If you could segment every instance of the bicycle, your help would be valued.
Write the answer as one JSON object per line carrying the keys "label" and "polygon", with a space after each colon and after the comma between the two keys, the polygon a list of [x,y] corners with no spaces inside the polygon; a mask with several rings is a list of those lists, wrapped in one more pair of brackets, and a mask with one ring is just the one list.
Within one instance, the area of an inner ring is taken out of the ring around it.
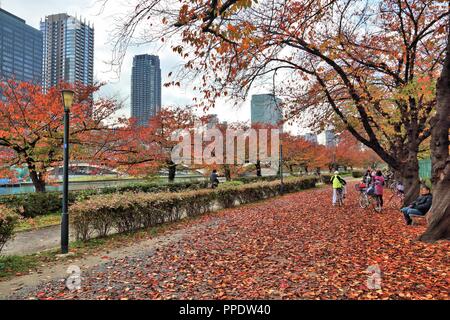
{"label": "bicycle", "polygon": [[398,188],[399,184],[393,191],[391,196],[388,200],[386,204],[388,208],[393,209],[400,209],[403,205],[405,196],[403,190],[404,189]]}
{"label": "bicycle", "polygon": [[357,184],[356,186],[355,184],[355,188],[359,193],[359,195],[358,202],[361,208],[366,209],[370,207],[376,212],[381,212],[382,208],[378,198],[376,195],[369,195],[367,192],[368,188],[366,186],[362,187],[361,185]]}
{"label": "bicycle", "polygon": [[340,188],[336,189],[336,202],[339,207],[343,206],[344,204],[344,192],[343,188]]}

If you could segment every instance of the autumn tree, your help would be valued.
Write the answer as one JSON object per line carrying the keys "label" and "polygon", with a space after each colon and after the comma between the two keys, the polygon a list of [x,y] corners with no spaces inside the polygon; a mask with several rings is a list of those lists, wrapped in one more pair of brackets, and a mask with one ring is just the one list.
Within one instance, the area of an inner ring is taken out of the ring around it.
{"label": "autumn tree", "polygon": [[[136,7],[127,17],[123,26],[117,33],[116,62],[119,62],[138,27],[145,29],[145,41],[162,39],[167,43],[172,37],[172,48],[188,61],[185,65],[188,74],[201,75],[202,85],[198,86],[205,97],[204,103],[211,104],[219,97],[245,98],[250,88],[260,79],[274,79],[273,83],[282,83],[276,90],[277,95],[290,100],[285,103],[290,115],[302,115],[305,109],[311,109],[317,114],[328,119],[336,119],[359,141],[372,150],[392,168],[405,185],[405,203],[409,204],[418,195],[419,183],[417,158],[420,146],[432,133],[431,121],[436,108],[436,83],[443,65],[447,40],[446,29],[450,12],[447,0],[406,0],[360,1],[349,0],[273,1],[230,0],[220,1],[198,0],[183,0],[172,5],[160,0],[136,0]],[[148,23],[159,17],[161,24]],[[441,175],[441,165],[433,167]]]}
{"label": "autumn tree", "polygon": [[148,124],[144,126],[138,124],[137,119],[130,119],[121,123],[121,125],[115,127],[113,132],[107,137],[103,137],[102,157],[110,167],[119,167],[121,170],[133,175],[144,176],[156,173],[162,169],[167,169],[169,182],[174,182],[176,175],[177,166],[172,159],[172,152],[178,142],[172,139],[172,134],[179,130],[193,130],[196,118],[190,108],[172,107],[163,107],[161,111],[149,120]]}
{"label": "autumn tree", "polygon": [[[447,1],[414,0],[362,1],[339,0],[319,1],[239,1],[235,0],[217,1],[181,1],[171,7],[159,0],[139,1],[118,33],[117,58],[121,55],[137,27],[144,24],[146,40],[165,38],[175,34],[183,40],[173,44],[173,49],[187,59],[186,68],[196,74],[208,69],[214,72],[203,72],[201,91],[208,102],[224,95],[243,99],[256,80],[279,75],[283,84],[276,92],[281,96],[290,98],[292,105],[289,112],[300,114],[308,107],[324,110],[323,116],[330,110],[360,142],[372,149],[404,180],[407,203],[418,195],[418,166],[417,155],[420,144],[431,134],[430,121],[436,103],[433,87],[442,64],[445,42],[445,24],[449,14]],[[149,16],[161,18],[161,24],[146,24]]]}
{"label": "autumn tree", "polygon": [[29,172],[30,177],[37,192],[45,192],[47,179],[47,173],[49,169],[60,165],[62,161],[63,125],[64,110],[60,92],[61,87],[71,87],[76,91],[75,102],[71,110],[70,142],[72,148],[71,153],[72,159],[95,159],[95,149],[101,146],[101,141],[92,138],[98,133],[100,138],[110,129],[105,124],[105,120],[110,118],[121,106],[117,101],[110,99],[104,99],[92,100],[93,94],[99,90],[102,85],[86,86],[79,84],[73,86],[63,83],[59,88],[55,87],[43,93],[41,87],[28,83],[10,80],[1,82],[0,89],[4,97],[0,102],[0,168],[19,166],[26,166]]}
{"label": "autumn tree", "polygon": [[427,241],[434,241],[440,239],[450,239],[450,166],[449,143],[450,113],[450,20],[447,28],[448,34],[446,53],[446,58],[443,70],[437,84],[437,103],[436,114],[431,121],[432,130],[431,153],[432,165],[433,199],[432,209],[428,215],[428,228],[424,235],[420,239]]}
{"label": "autumn tree", "polygon": [[285,133],[282,135],[283,151],[283,160],[285,164],[289,169],[290,173],[294,174],[294,168],[297,167],[304,169],[307,174],[310,169],[315,169],[324,167],[326,164],[328,159],[326,151],[324,147],[320,145],[312,143],[300,137]]}

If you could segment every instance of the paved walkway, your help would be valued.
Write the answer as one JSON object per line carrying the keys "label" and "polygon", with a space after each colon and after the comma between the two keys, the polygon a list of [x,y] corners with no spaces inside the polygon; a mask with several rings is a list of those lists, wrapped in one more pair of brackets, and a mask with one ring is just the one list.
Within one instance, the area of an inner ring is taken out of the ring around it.
{"label": "paved walkway", "polygon": [[[2,252],[2,254],[7,255],[24,255],[33,254],[39,252],[58,248],[60,244],[60,225],[53,226],[39,229],[17,233],[12,241],[8,242]],[[75,240],[72,233],[70,236],[71,241]]]}

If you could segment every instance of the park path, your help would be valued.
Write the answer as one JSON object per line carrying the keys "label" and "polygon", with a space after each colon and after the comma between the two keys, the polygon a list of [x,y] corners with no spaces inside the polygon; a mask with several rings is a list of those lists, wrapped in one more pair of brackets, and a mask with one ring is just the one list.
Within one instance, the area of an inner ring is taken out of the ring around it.
{"label": "park path", "polygon": [[[20,256],[37,253],[42,251],[54,249],[58,248],[60,244],[60,225],[53,226],[17,233],[12,241],[8,242],[2,252],[2,254],[7,255],[20,255]],[[71,232],[70,239],[72,242],[75,238]]]}
{"label": "park path", "polygon": [[[345,207],[334,208],[330,205],[331,197],[329,188],[310,190],[236,208],[224,210],[189,222],[184,229],[176,231],[142,244],[138,244],[110,255],[109,259],[102,261],[101,256],[72,262],[82,268],[81,289],[77,291],[69,291],[61,280],[63,268],[52,278],[37,277],[15,293],[9,298],[68,299],[449,299],[450,245],[448,241],[431,244],[415,241],[424,230],[424,226],[406,226],[401,215],[395,210],[386,210],[380,214],[358,208],[356,201],[356,192],[350,188]],[[0,284],[0,293],[8,285],[13,283]]]}

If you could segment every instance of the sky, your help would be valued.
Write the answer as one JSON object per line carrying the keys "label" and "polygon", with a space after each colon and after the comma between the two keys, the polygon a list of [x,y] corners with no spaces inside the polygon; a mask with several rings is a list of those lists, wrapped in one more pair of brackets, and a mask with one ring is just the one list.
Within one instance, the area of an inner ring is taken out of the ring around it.
{"label": "sky", "polygon": [[[119,115],[130,117],[131,66],[134,54],[154,54],[159,55],[161,62],[163,84],[167,81],[169,72],[175,72],[183,61],[169,48],[160,48],[159,44],[150,44],[131,47],[128,51],[123,63],[120,75],[112,71],[110,63],[113,43],[111,37],[111,33],[114,29],[114,18],[132,8],[133,0],[114,0],[102,11],[97,0],[39,0],[1,0],[1,8],[25,20],[27,24],[35,28],[39,29],[40,20],[51,14],[65,13],[85,19],[94,25],[95,33],[94,62],[94,80],[108,83],[102,90],[101,95],[112,96],[118,96],[125,101],[125,106]],[[218,114],[220,121],[250,121],[250,98],[237,108],[232,106],[231,102],[221,101],[216,108],[207,112]],[[188,85],[182,83],[181,88],[162,88],[162,105],[185,106],[191,104],[194,93]],[[250,94],[265,93],[265,88],[255,88]]]}

